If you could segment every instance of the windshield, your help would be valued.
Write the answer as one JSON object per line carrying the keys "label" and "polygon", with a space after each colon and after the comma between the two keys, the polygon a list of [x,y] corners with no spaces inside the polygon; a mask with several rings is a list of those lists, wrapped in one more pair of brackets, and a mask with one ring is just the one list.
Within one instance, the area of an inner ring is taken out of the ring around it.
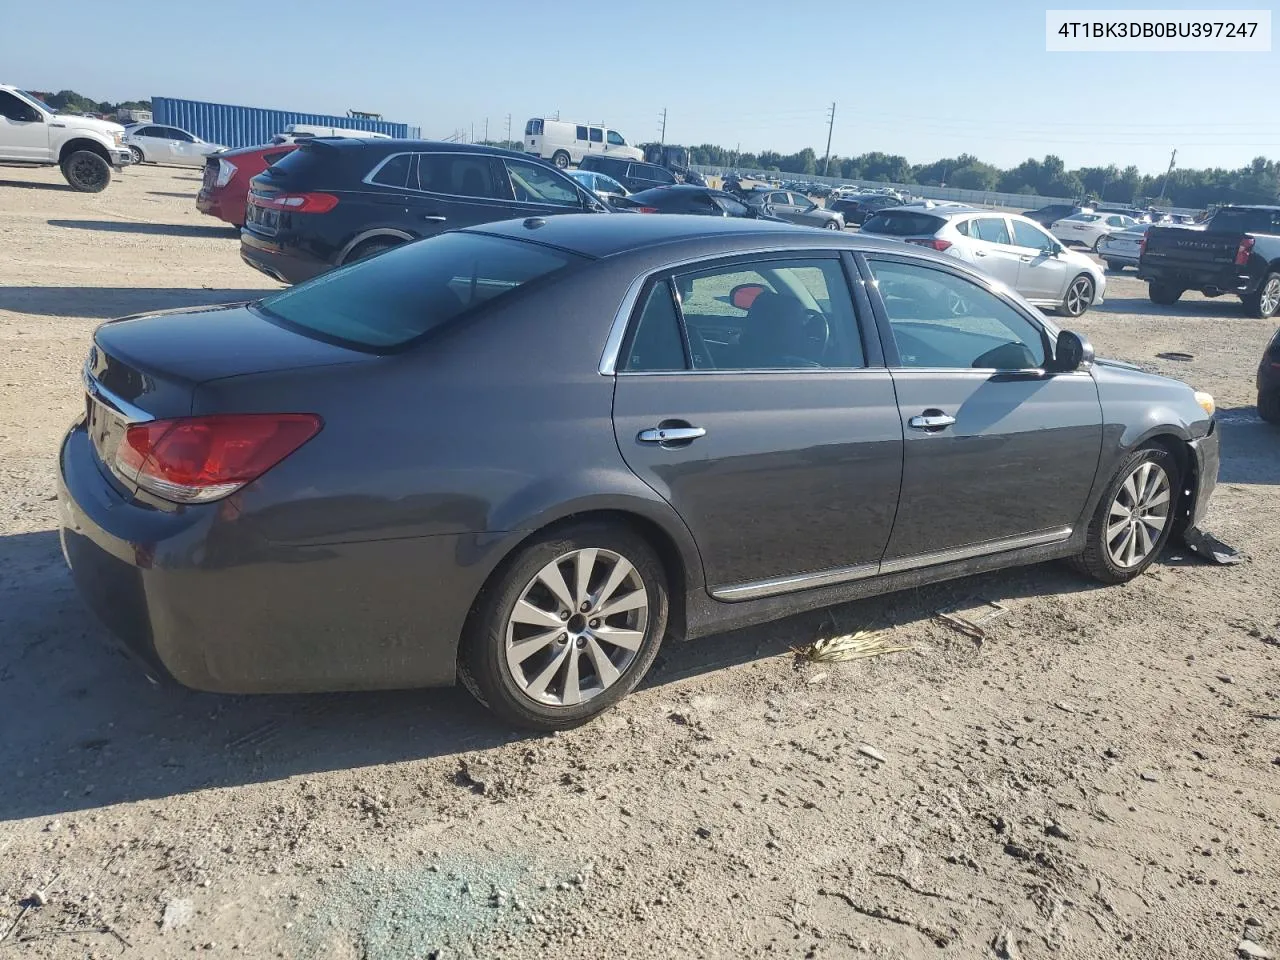
{"label": "windshield", "polygon": [[502,237],[461,232],[446,234],[401,246],[262,299],[257,306],[267,317],[319,338],[376,350],[399,347],[450,321],[501,297],[508,296],[526,284],[563,269],[579,258],[565,252]]}
{"label": "windshield", "polygon": [[43,101],[35,95],[27,91],[19,91],[23,97],[43,108],[50,113],[57,113],[57,110]]}

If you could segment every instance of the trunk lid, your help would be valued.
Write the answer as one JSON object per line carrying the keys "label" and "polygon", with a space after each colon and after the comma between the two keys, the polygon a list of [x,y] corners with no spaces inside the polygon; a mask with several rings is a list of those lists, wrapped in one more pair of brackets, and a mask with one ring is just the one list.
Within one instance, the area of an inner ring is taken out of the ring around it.
{"label": "trunk lid", "polygon": [[1192,229],[1158,226],[1148,230],[1146,237],[1146,245],[1142,255],[1144,262],[1167,264],[1173,266],[1182,265],[1230,267],[1234,265],[1236,254],[1244,235],[1236,232]]}
{"label": "trunk lid", "polygon": [[228,377],[327,365],[371,361],[372,356],[295,333],[259,316],[243,303],[212,307],[176,310],[109,321],[98,328],[84,368],[86,427],[105,472],[117,486],[132,492],[112,471],[117,450],[130,423],[191,415],[195,390],[202,383]]}

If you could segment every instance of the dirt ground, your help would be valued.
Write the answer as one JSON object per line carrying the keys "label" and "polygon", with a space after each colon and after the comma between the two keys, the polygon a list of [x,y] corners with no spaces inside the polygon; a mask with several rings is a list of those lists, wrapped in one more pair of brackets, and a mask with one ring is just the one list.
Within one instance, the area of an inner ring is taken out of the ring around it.
{"label": "dirt ground", "polygon": [[[1218,397],[1224,460],[1208,528],[1249,555],[1242,566],[1214,568],[1176,551],[1127,587],[1095,588],[1057,564],[980,577],[807,614],[778,624],[666,648],[645,686],[596,723],[571,733],[533,738],[502,729],[460,691],[263,698],[213,696],[152,686],[107,644],[74,592],[57,545],[54,473],[57,442],[82,403],[78,372],[98,321],[138,311],[243,298],[273,285],[240,262],[234,233],[194,210],[198,172],[147,168],[127,171],[100,196],[71,193],[55,171],[0,170],[0,792],[0,958],[171,958],[176,956],[325,958],[530,957],[1234,957],[1245,934],[1259,952],[1280,950],[1280,433],[1256,419],[1251,378],[1273,324],[1246,318],[1235,300],[1189,297],[1173,309],[1153,309],[1132,273],[1111,281],[1107,303],[1076,323],[1100,351],[1186,380]],[[831,632],[885,627],[910,651],[855,663],[798,665],[789,649]],[[991,601],[1010,608],[980,642],[933,618],[939,608]]]}

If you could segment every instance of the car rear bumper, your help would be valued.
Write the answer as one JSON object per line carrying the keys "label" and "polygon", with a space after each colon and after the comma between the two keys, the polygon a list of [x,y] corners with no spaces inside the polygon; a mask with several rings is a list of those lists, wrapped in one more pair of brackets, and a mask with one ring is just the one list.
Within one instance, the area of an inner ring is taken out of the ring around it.
{"label": "car rear bumper", "polygon": [[202,213],[209,215],[238,227],[243,225],[245,206],[243,202],[233,203],[215,193],[202,189],[196,197],[196,207]]}
{"label": "car rear bumper", "polygon": [[1246,295],[1255,291],[1262,278],[1248,273],[1243,273],[1233,267],[1204,266],[1155,263],[1146,258],[1138,264],[1138,279],[1159,283],[1186,289]]}
{"label": "car rear bumper", "polygon": [[296,252],[281,245],[260,237],[246,229],[241,232],[241,258],[249,265],[278,281],[288,284],[301,283],[333,268],[328,262]]}
{"label": "car rear bumper", "polygon": [[79,593],[121,646],[158,682],[174,681],[190,688],[223,693],[300,692],[440,686],[454,683],[457,645],[471,603],[487,574],[493,537],[457,534],[370,541],[294,544],[272,540],[251,513],[252,487],[221,502],[163,510],[123,496],[105,481],[82,420],[67,433],[59,452],[58,491],[63,551]]}

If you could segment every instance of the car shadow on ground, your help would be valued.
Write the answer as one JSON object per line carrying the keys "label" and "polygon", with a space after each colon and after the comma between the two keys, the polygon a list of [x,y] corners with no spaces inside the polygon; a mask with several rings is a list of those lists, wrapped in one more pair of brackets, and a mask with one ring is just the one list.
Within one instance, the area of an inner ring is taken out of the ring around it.
{"label": "car shadow on ground", "polygon": [[107,287],[64,287],[0,286],[0,310],[44,316],[75,317],[94,319],[107,319],[151,311],[256,300],[274,291],[270,289],[223,289]]}
{"label": "car shadow on ground", "polygon": [[64,183],[50,183],[34,181],[16,181],[4,179],[0,181],[0,188],[9,187],[20,189],[29,189],[74,192],[73,188]]}
{"label": "car shadow on ground", "polygon": [[1240,300],[1232,295],[1209,299],[1182,299],[1173,305],[1163,306],[1155,304],[1145,297],[1108,297],[1104,303],[1091,308],[1101,314],[1105,313],[1150,316],[1165,320],[1175,320],[1183,317],[1248,319],[1249,315]]}
{"label": "car shadow on ground", "polygon": [[67,220],[56,219],[47,221],[51,226],[74,229],[149,235],[161,235],[178,237],[199,238],[232,239],[232,234],[226,225],[190,225],[143,223],[127,221]]}
{"label": "car shadow on ground", "polygon": [[[502,726],[460,689],[268,696],[214,695],[150,683],[82,605],[65,568],[55,530],[0,537],[0,731],[0,769],[7,771],[0,787],[0,820],[51,815],[214,788],[271,781],[303,774],[455,755],[537,736]],[[972,577],[802,614],[779,622],[688,642],[666,643],[642,687],[649,690],[717,670],[789,653],[819,636],[917,622],[950,605],[976,599],[1010,599],[1080,591],[1094,586],[1060,564],[1043,565]]]}
{"label": "car shadow on ground", "polygon": [[155,196],[169,197],[185,199],[195,199],[198,192],[186,191],[148,191],[148,195]]}

